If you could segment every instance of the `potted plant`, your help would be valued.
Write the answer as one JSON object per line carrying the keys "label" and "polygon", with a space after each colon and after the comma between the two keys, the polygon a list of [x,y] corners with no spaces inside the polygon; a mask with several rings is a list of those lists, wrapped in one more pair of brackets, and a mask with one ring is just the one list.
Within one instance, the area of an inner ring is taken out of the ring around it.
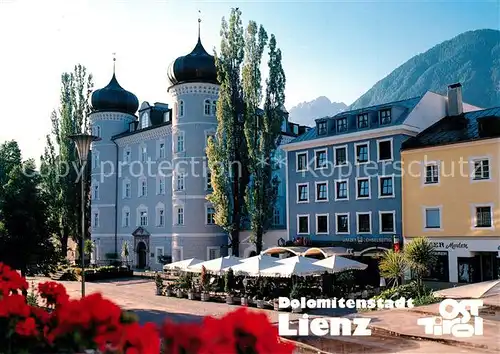
{"label": "potted plant", "polygon": [[158,296],[162,295],[164,287],[163,283],[163,279],[160,273],[156,271],[155,276],[156,294]]}
{"label": "potted plant", "polygon": [[172,285],[168,284],[165,287],[165,295],[169,297],[172,297],[173,295],[173,290]]}
{"label": "potted plant", "polygon": [[258,287],[256,297],[256,302],[257,308],[264,309],[265,307],[265,299],[264,301],[265,295],[265,291],[266,283],[265,279],[259,278],[258,281]]}
{"label": "potted plant", "polygon": [[205,301],[205,302],[210,300],[210,295],[208,290],[209,284],[208,273],[207,275],[206,268],[202,266],[200,279],[201,287],[201,301]]}
{"label": "potted plant", "polygon": [[195,298],[195,287],[194,278],[191,282],[190,287],[188,290],[187,295],[189,300],[194,300]]}
{"label": "potted plant", "polygon": [[226,303],[232,306],[234,303],[233,285],[234,279],[234,274],[233,269],[229,268],[225,275],[225,283]]}
{"label": "potted plant", "polygon": [[[290,298],[293,299],[299,299],[301,294],[301,287],[297,280],[297,282],[292,283],[292,287],[290,293]],[[296,308],[292,308],[292,312],[295,313],[300,313],[302,312],[302,308],[300,306]]]}

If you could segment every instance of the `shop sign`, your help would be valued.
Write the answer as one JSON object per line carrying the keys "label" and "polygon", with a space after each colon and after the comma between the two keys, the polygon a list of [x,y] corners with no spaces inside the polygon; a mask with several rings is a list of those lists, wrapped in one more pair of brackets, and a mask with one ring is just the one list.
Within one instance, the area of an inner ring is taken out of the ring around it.
{"label": "shop sign", "polygon": [[450,243],[442,242],[431,242],[432,246],[439,249],[453,250],[460,249],[464,249],[468,251],[469,247],[468,243],[462,242],[448,242]]}
{"label": "shop sign", "polygon": [[366,243],[370,242],[371,243],[393,243],[393,238],[391,237],[372,237],[359,236],[355,237],[349,237],[343,238],[343,242],[349,242]]}

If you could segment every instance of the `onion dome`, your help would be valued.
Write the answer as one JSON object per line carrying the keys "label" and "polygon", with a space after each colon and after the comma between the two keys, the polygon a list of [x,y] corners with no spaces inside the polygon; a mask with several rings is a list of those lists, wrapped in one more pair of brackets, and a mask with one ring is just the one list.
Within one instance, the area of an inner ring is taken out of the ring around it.
{"label": "onion dome", "polygon": [[171,84],[173,85],[190,82],[197,82],[218,84],[217,76],[217,72],[215,64],[215,58],[205,50],[201,42],[200,35],[200,30],[198,33],[198,40],[196,45],[192,52],[184,56],[179,57],[171,63],[168,69],[168,78]]}
{"label": "onion dome", "polygon": [[134,115],[137,111],[139,106],[138,98],[132,93],[122,88],[117,80],[114,71],[112,78],[108,85],[93,92],[91,99],[92,108],[96,111],[109,111],[126,113]]}

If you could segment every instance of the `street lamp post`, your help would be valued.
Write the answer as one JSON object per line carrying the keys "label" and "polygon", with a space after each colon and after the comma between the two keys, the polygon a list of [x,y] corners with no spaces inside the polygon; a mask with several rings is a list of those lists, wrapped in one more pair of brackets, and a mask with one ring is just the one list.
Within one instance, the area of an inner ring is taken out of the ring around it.
{"label": "street lamp post", "polygon": [[84,271],[85,265],[84,255],[85,249],[85,180],[85,168],[88,161],[88,156],[90,149],[91,142],[100,140],[99,137],[87,134],[75,134],[68,137],[75,143],[80,161],[81,171],[81,233],[82,231],[81,240],[81,249],[80,253],[81,261],[81,296],[84,297],[85,295],[85,275]]}

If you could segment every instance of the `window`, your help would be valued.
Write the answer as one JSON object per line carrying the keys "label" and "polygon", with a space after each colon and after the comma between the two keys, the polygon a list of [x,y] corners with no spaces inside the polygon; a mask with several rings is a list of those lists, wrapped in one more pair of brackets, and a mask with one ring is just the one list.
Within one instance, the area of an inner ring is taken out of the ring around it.
{"label": "window", "polygon": [[307,153],[305,152],[301,153],[297,153],[296,156],[296,163],[297,161],[296,171],[298,172],[307,170],[307,163],[308,165],[307,158]]}
{"label": "window", "polygon": [[95,228],[99,227],[99,211],[94,211],[93,214],[92,222],[92,226]]}
{"label": "window", "polygon": [[210,139],[210,138],[215,139],[215,133],[212,131],[205,131],[205,148],[208,147],[208,143]]}
{"label": "window", "polygon": [[161,261],[164,254],[164,248],[162,247],[156,247],[155,249],[155,253],[156,257],[155,260],[156,264],[161,264]]}
{"label": "window", "polygon": [[316,201],[328,201],[328,186],[327,182],[316,182]]}
{"label": "window", "polygon": [[315,168],[318,169],[326,168],[327,166],[327,150],[325,149],[321,150],[316,150],[315,153]]}
{"label": "window", "polygon": [[176,225],[184,225],[184,209],[183,207],[179,207],[177,208],[176,219]]}
{"label": "window", "polygon": [[176,137],[176,152],[184,152],[184,132],[178,132],[177,136]]}
{"label": "window", "polygon": [[335,214],[336,216],[336,233],[339,234],[344,234],[349,233],[349,213],[344,213],[340,214]]}
{"label": "window", "polygon": [[158,177],[158,185],[157,194],[160,195],[164,195],[165,193],[165,178],[163,177]]}
{"label": "window", "polygon": [[391,123],[391,111],[390,109],[380,110],[379,113],[380,125],[386,125]]}
{"label": "window", "polygon": [[425,166],[425,184],[435,184],[439,183],[439,169],[437,164],[430,164]]}
{"label": "window", "polygon": [[356,158],[356,162],[359,163],[367,163],[369,160],[369,147],[368,143],[363,143],[361,144],[355,144]]}
{"label": "window", "polygon": [[486,180],[490,179],[490,168],[489,159],[479,159],[477,160],[473,160],[473,180],[477,181],[478,180]]}
{"label": "window", "polygon": [[279,207],[275,207],[273,210],[273,225],[278,226],[276,225],[281,225],[281,211]]}
{"label": "window", "polygon": [[142,162],[146,162],[147,160],[147,147],[146,145],[142,145],[140,148],[141,163]]}
{"label": "window", "polygon": [[326,135],[327,131],[327,122],[325,121],[321,121],[323,122],[318,122],[318,135]]}
{"label": "window", "polygon": [[125,227],[129,227],[130,225],[130,211],[127,207],[127,209],[124,209],[122,213],[122,226]]}
{"label": "window", "polygon": [[327,234],[329,233],[329,229],[328,214],[317,214],[316,217],[316,234]]}
{"label": "window", "polygon": [[297,187],[297,203],[304,203],[309,201],[309,197],[308,193],[309,191],[309,187],[308,183],[304,183],[306,184],[298,184]]}
{"label": "window", "polygon": [[123,158],[124,162],[129,163],[131,162],[131,152],[130,148],[127,148],[125,149],[123,154],[124,154]]}
{"label": "window", "polygon": [[147,113],[145,113],[142,115],[141,122],[141,129],[147,128],[148,126],[148,122],[149,124],[148,120],[149,118]]}
{"label": "window", "polygon": [[163,207],[159,207],[158,209],[157,207],[157,226],[160,227],[164,226],[165,224],[165,211]]}
{"label": "window", "polygon": [[159,157],[160,159],[165,158],[165,145],[164,143],[160,143],[159,146]]}
{"label": "window", "polygon": [[143,177],[139,179],[139,197],[142,197],[147,196],[147,181],[145,177]]}
{"label": "window", "polygon": [[347,117],[342,117],[344,118],[338,118],[336,121],[336,129],[338,133],[347,131]]}
{"label": "window", "polygon": [[441,209],[438,207],[430,207],[424,209],[425,225],[425,229],[439,229],[441,226]]}
{"label": "window", "polygon": [[207,165],[206,167],[206,190],[212,190],[211,177],[211,172]]}
{"label": "window", "polygon": [[364,128],[368,127],[368,115],[366,112],[365,114],[361,114],[357,116],[357,127],[360,128]]}
{"label": "window", "polygon": [[357,194],[357,199],[361,199],[365,198],[366,199],[370,198],[370,179],[368,178],[360,178],[356,180]]}
{"label": "window", "polygon": [[185,177],[184,173],[178,173],[177,172],[175,180],[176,182],[175,188],[176,186],[176,191],[183,191],[185,186],[184,183]]}
{"label": "window", "polygon": [[179,103],[178,107],[179,111],[178,112],[178,116],[179,118],[184,116],[185,111],[184,106],[184,101],[180,100]]}
{"label": "window", "polygon": [[392,176],[385,177],[379,177],[379,198],[384,197],[393,197],[394,195],[394,190],[393,186],[394,182],[394,177]]}
{"label": "window", "polygon": [[391,160],[393,159],[392,152],[392,139],[389,139],[385,140],[381,140],[377,142],[378,144],[378,161],[386,161]]}
{"label": "window", "polygon": [[347,164],[347,146],[342,146],[340,147],[336,147],[334,148],[335,156],[335,164],[336,166],[343,165]]}
{"label": "window", "polygon": [[357,233],[361,234],[364,233],[371,233],[371,213],[357,213]]}
{"label": "window", "polygon": [[394,233],[395,231],[395,214],[394,210],[389,212],[379,212],[380,233]]}
{"label": "window", "polygon": [[214,100],[212,102],[212,108],[211,115],[216,116],[217,108],[217,102],[218,101]]}
{"label": "window", "polygon": [[99,152],[95,150],[92,150],[92,168],[95,169],[99,167]]}
{"label": "window", "polygon": [[148,218],[147,211],[143,210],[139,212],[139,217],[140,225],[138,226],[147,226],[148,224]]}
{"label": "window", "polygon": [[215,259],[220,258],[220,247],[207,247],[207,256],[208,260],[212,260]]}
{"label": "window", "polygon": [[211,104],[210,100],[206,99],[204,102],[204,115],[208,116],[211,115]]}
{"label": "window", "polygon": [[211,206],[208,206],[206,210],[206,222],[208,225],[212,225],[215,224],[215,208]]}
{"label": "window", "polygon": [[476,206],[475,209],[475,228],[488,228],[492,227],[492,207],[490,206]]}
{"label": "window", "polygon": [[126,198],[131,198],[131,184],[130,180],[127,179],[123,181],[123,197]]}
{"label": "window", "polygon": [[93,135],[98,136],[96,137],[101,137],[101,127],[99,126],[95,126],[93,130]]}
{"label": "window", "polygon": [[300,234],[309,234],[309,215],[298,215],[297,218],[297,233]]}
{"label": "window", "polygon": [[335,199],[338,200],[347,200],[349,199],[348,192],[348,181],[344,180],[345,181],[336,181],[336,192]]}
{"label": "window", "polygon": [[99,184],[98,186],[97,182],[94,182],[93,188],[92,199],[97,200],[99,199]]}

